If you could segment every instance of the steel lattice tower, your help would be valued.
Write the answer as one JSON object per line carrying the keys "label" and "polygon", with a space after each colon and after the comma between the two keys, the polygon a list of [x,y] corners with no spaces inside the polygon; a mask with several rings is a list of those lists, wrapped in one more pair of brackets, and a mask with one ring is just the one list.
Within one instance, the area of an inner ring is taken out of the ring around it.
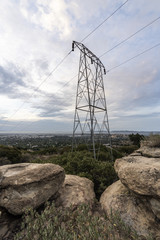
{"label": "steel lattice tower", "polygon": [[107,108],[104,88],[103,79],[103,74],[107,74],[104,66],[98,57],[97,57],[87,48],[81,43],[73,41],[72,46],[72,52],[76,46],[80,51],[80,55],[79,68],[77,90],[76,101],[74,121],[73,132],[73,137],[72,150],[74,150],[79,143],[86,143],[90,151],[93,151],[93,155],[96,160],[98,157],[98,150],[101,143],[107,143],[111,145]]}

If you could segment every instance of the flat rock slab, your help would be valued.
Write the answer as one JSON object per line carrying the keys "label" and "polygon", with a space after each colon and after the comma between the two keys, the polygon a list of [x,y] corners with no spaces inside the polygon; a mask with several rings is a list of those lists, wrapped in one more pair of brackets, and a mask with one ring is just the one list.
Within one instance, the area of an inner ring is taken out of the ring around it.
{"label": "flat rock slab", "polygon": [[160,158],[160,148],[155,148],[146,146],[142,146],[141,148],[136,151],[136,152],[141,154],[142,155],[147,157]]}
{"label": "flat rock slab", "polygon": [[119,159],[117,159],[114,166],[117,173],[122,183],[128,188],[134,192],[138,194],[143,195],[151,196],[155,198],[159,198],[160,196],[160,158],[149,158],[141,156],[129,156]]}
{"label": "flat rock slab", "polygon": [[160,222],[156,220],[155,216],[151,209],[150,208],[150,204],[145,198],[141,196],[139,197],[136,195],[130,192],[119,180],[111,185],[105,190],[100,199],[100,201],[102,208],[108,215],[112,214],[116,214],[118,213],[122,220],[128,225],[134,229],[135,229],[138,234],[145,237],[151,234],[153,235],[154,239],[159,239],[160,235]]}
{"label": "flat rock slab", "polygon": [[62,187],[59,191],[59,196],[56,201],[56,204],[64,207],[68,207],[72,205],[75,206],[77,206],[82,203],[90,204],[92,205],[93,204],[95,200],[94,185],[92,181],[86,178],[73,175],[67,175],[66,174],[64,183]]}
{"label": "flat rock slab", "polygon": [[58,165],[50,164],[41,164],[23,163],[21,164],[6,165],[0,167],[0,206],[5,208],[9,212],[14,215],[19,215],[23,214],[26,207],[30,207],[37,208],[54,195],[59,189],[62,185],[64,181],[65,176],[64,169]]}

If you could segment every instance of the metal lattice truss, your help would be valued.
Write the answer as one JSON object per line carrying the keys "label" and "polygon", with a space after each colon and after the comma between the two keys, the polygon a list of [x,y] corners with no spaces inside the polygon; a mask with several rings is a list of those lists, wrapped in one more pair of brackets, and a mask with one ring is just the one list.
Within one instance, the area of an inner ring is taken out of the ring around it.
{"label": "metal lattice truss", "polygon": [[98,151],[97,146],[100,142],[110,143],[110,137],[108,117],[103,80],[103,74],[106,74],[105,68],[100,59],[95,56],[91,51],[82,44],[74,41],[72,47],[73,51],[75,46],[79,48],[80,52],[79,70],[76,100],[75,114],[74,118],[73,137],[73,148],[76,147],[78,143],[87,143],[89,150],[93,151],[94,158],[97,158]]}

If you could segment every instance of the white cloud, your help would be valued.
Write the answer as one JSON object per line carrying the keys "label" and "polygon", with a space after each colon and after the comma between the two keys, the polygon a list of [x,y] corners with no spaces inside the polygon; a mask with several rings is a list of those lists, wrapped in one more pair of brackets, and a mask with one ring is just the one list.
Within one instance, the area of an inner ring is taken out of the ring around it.
{"label": "white cloud", "polygon": [[[6,115],[8,111],[8,117],[13,111],[9,110],[9,105],[16,110],[25,100],[27,103],[25,114],[27,117],[27,110],[31,117],[30,110],[34,112],[36,110],[37,102],[42,105],[47,100],[50,106],[55,104],[48,96],[53,93],[58,97],[62,97],[67,105],[63,110],[70,113],[57,112],[57,117],[63,119],[64,115],[66,120],[71,118],[71,113],[74,107],[77,78],[71,81],[69,85],[63,87],[63,85],[73,77],[78,71],[78,67],[79,53],[77,48],[43,85],[42,85],[37,93],[32,96],[34,91],[45,79],[47,75],[62,59],[71,49],[71,43],[73,39],[79,41],[83,38],[97,26],[119,6],[125,1],[115,0],[76,0],[34,0],[6,0],[0,2],[0,13],[1,17],[0,28],[0,47],[1,56],[0,60],[0,64],[9,74],[13,73],[13,67],[14,65],[18,72],[26,73],[20,78],[27,85],[23,87],[17,86],[17,90],[21,91],[21,95],[17,94],[17,99],[12,99],[8,88],[8,93],[3,94],[2,98],[7,97]],[[159,70],[159,53],[157,48],[127,64],[110,72],[105,79],[106,92],[109,114],[112,118],[117,119],[117,116],[132,115],[139,108],[139,113],[147,105],[152,106],[154,112],[158,103],[158,80],[160,75]],[[136,1],[130,1],[119,11],[84,42],[89,49],[99,56],[100,55],[133,33],[158,16],[160,11],[160,4],[159,0],[148,1],[148,0]],[[159,25],[158,21],[134,37],[124,44],[112,51],[102,58],[107,70],[157,43],[158,43],[160,34]],[[40,114],[43,113],[43,108],[40,109],[31,116],[37,119],[40,118]],[[23,109],[20,113],[15,115],[16,120],[23,118]],[[61,109],[62,103],[58,102],[56,107]],[[151,108],[147,111],[151,114]]]}

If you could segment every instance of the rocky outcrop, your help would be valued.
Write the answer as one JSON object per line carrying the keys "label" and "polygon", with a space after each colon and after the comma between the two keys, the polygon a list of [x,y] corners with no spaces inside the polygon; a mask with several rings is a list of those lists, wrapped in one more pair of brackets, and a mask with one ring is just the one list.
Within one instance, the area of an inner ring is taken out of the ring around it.
{"label": "rocky outcrop", "polygon": [[72,175],[65,175],[63,168],[57,165],[51,164],[39,164],[23,163],[21,164],[6,165],[0,167],[0,239],[12,239],[16,231],[16,228],[18,228],[18,232],[21,222],[21,216],[24,212],[27,207],[32,207],[35,209],[44,204],[48,200],[55,201],[56,206],[67,207],[71,205],[77,206],[82,203],[87,203],[93,206],[95,198],[94,187],[93,182],[86,178]]}
{"label": "rocky outcrop", "polygon": [[136,193],[141,195],[145,195],[149,196],[158,197],[160,198],[160,158],[149,158],[141,156],[128,156],[121,159],[116,160],[114,167],[122,183],[131,190]]}
{"label": "rocky outcrop", "polygon": [[142,147],[134,153],[126,157],[116,160],[114,167],[119,177],[120,181],[117,182],[108,187],[102,195],[100,199],[101,204],[103,209],[109,214],[112,208],[112,212],[116,212],[118,211],[123,221],[130,226],[136,230],[139,235],[146,236],[152,234],[155,239],[160,239],[160,159],[157,154],[159,149],[156,150],[156,157],[152,157],[152,153],[150,150],[150,156],[146,158],[146,150],[144,154],[144,147]]}
{"label": "rocky outcrop", "polygon": [[66,174],[64,183],[62,187],[59,191],[59,196],[56,200],[56,203],[59,207],[59,205],[63,207],[68,207],[71,205],[76,206],[82,203],[86,203],[92,205],[94,205],[93,204],[95,200],[94,185],[92,181],[86,178],[73,175],[67,175]]}
{"label": "rocky outcrop", "polygon": [[160,158],[160,148],[150,147],[143,145],[140,146],[142,147],[135,152],[142,154],[141,155],[143,156],[156,158]]}
{"label": "rocky outcrop", "polygon": [[21,164],[7,165],[0,167],[0,206],[6,209],[10,213],[14,215],[21,215],[24,211],[27,206],[37,208],[54,195],[59,189],[62,185],[64,181],[65,174],[64,173],[64,169],[57,165],[51,164],[39,164],[23,163]]}
{"label": "rocky outcrop", "polygon": [[128,225],[135,229],[137,233],[141,236],[147,236],[151,234],[155,237],[159,237],[160,235],[160,227],[159,222],[160,221],[156,220],[155,215],[152,210],[151,210],[149,201],[144,197],[139,197],[128,190],[121,182],[122,181],[117,181],[107,188],[101,197],[100,202],[105,212],[110,215],[110,214],[115,212],[119,214],[122,220]]}

